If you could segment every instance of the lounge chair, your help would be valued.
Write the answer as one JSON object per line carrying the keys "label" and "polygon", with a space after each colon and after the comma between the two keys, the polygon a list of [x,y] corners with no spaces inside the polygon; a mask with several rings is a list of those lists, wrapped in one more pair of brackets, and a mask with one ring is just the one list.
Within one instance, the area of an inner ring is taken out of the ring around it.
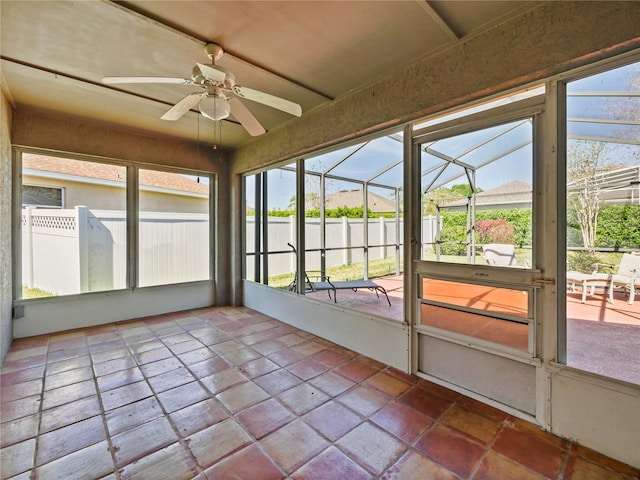
{"label": "lounge chair", "polygon": [[483,255],[488,265],[522,268],[530,268],[528,263],[526,260],[524,265],[518,265],[515,254],[515,247],[511,244],[485,244],[483,247]]}
{"label": "lounge chair", "polygon": [[608,298],[610,303],[614,303],[613,294],[614,289],[623,289],[628,296],[628,303],[632,305],[635,299],[636,287],[640,286],[640,253],[627,253],[623,254],[615,274],[601,273],[597,271],[599,267],[607,264],[595,264],[595,271],[591,274],[591,278],[602,281],[608,282]]}

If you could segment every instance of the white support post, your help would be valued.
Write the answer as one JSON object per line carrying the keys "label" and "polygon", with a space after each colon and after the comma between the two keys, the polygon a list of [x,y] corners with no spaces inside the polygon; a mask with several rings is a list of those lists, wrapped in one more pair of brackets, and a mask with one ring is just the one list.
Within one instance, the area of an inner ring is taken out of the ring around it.
{"label": "white support post", "polygon": [[34,280],[33,249],[32,206],[25,209],[26,220],[25,218],[26,228],[23,229],[25,237],[24,245],[26,246],[26,251],[22,251],[23,266],[22,270],[23,274],[22,282],[30,288],[35,288]]}
{"label": "white support post", "polygon": [[78,270],[79,292],[89,292],[89,259],[88,236],[88,210],[86,206],[76,206],[76,235],[78,258]]}

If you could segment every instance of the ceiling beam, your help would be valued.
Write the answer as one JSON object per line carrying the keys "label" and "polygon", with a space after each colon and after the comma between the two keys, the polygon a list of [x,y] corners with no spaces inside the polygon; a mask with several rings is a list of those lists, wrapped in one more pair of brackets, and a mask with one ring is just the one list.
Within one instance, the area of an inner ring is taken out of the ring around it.
{"label": "ceiling beam", "polygon": [[416,0],[418,4],[427,14],[452,41],[457,41],[462,38],[449,23],[448,21],[439,14],[438,14],[427,0]]}

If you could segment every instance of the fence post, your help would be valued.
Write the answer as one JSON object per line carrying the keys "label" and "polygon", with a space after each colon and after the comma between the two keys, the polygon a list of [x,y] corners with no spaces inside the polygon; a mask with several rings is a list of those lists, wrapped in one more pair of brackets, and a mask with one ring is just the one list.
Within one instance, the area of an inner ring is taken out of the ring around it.
{"label": "fence post", "polygon": [[380,218],[379,216],[380,224],[380,244],[383,245],[382,250],[381,258],[386,260],[387,256],[386,237],[386,227],[385,218],[381,216]]}
{"label": "fence post", "polygon": [[[34,278],[33,255],[33,244],[32,207],[28,207],[23,211],[26,218],[22,219],[25,223],[26,229],[23,228],[24,235],[23,244],[27,246],[22,252],[22,260],[23,264],[22,273],[23,277],[21,282],[30,288],[34,288]],[[27,278],[24,278],[25,274]]]}
{"label": "fence post", "polygon": [[346,216],[342,216],[342,232],[343,242],[342,242],[345,247],[343,251],[343,265],[350,265],[351,263],[350,235],[349,226],[348,220]]}
{"label": "fence post", "polygon": [[78,268],[79,292],[85,292],[89,291],[89,274],[88,276],[89,268],[88,227],[88,217],[87,212],[88,210],[86,206],[76,206],[76,238],[78,246]]}

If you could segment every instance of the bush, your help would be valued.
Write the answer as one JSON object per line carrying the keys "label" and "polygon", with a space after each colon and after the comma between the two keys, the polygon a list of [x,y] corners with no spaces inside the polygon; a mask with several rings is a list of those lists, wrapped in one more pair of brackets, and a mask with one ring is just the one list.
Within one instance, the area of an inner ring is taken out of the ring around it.
{"label": "bush", "polygon": [[461,243],[441,243],[440,248],[440,253],[443,255],[453,255],[462,256],[466,255],[466,244],[467,238],[465,226],[455,225],[443,227],[440,234],[440,242],[463,242]]}
{"label": "bush", "polygon": [[476,241],[481,244],[495,243],[508,244],[514,244],[514,227],[507,221],[502,219],[500,220],[483,220],[477,221],[475,226],[476,230]]}
{"label": "bush", "polygon": [[[572,271],[576,271],[589,274],[593,272],[597,263],[602,263],[602,259],[598,256],[585,251],[577,251],[569,254],[567,260],[568,263],[567,270]],[[600,267],[597,271],[604,273],[612,273],[610,267],[609,269]]]}

